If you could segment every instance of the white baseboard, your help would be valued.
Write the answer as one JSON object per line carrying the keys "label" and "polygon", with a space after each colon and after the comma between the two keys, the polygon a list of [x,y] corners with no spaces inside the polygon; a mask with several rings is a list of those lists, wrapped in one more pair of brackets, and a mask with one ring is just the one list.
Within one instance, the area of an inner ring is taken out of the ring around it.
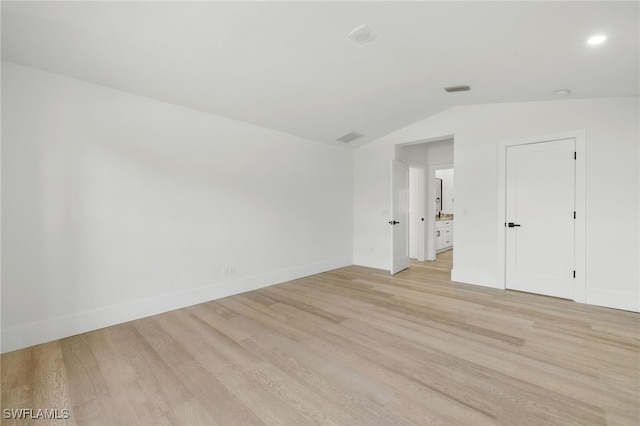
{"label": "white baseboard", "polygon": [[476,285],[493,288],[504,289],[504,286],[498,284],[495,274],[489,273],[484,271],[466,270],[454,267],[451,272],[451,280],[457,282]]}
{"label": "white baseboard", "polygon": [[207,286],[156,296],[122,304],[109,306],[94,310],[75,313],[69,315],[21,325],[2,330],[2,353],[8,352],[59,339],[118,324],[229,296],[277,284],[347,266],[352,264],[351,258],[338,258],[321,262],[254,276],[246,277],[231,281],[220,282]]}
{"label": "white baseboard", "polygon": [[[611,291],[606,289],[586,289],[586,304],[611,308],[635,312],[640,312],[640,294],[635,294]],[[497,282],[494,275],[480,271],[461,270],[460,268],[453,268],[451,275],[452,281],[500,289],[505,288]]]}
{"label": "white baseboard", "polygon": [[627,293],[612,291],[605,289],[591,289],[587,288],[586,293],[586,303],[592,305],[607,307],[617,309],[635,312],[640,312],[640,294]]}

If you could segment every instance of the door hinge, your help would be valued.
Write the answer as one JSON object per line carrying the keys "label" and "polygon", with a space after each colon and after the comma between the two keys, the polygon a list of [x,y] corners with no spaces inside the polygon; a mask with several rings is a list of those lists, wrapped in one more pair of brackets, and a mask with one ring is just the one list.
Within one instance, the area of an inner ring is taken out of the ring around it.
{"label": "door hinge", "polygon": [[577,158],[577,152],[574,151],[574,160],[578,159]]}
{"label": "door hinge", "polygon": [[573,278],[576,278],[576,272],[574,269],[573,274]]}
{"label": "door hinge", "polygon": [[576,219],[576,211],[574,211],[573,214],[573,218]]}

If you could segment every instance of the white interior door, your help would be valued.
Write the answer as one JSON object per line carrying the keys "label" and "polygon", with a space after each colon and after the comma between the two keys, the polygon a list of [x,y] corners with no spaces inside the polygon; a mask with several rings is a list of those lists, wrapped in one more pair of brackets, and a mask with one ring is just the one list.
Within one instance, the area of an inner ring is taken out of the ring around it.
{"label": "white interior door", "polygon": [[392,227],[392,261],[391,274],[394,274],[409,267],[410,260],[409,255],[409,240],[408,236],[409,224],[409,165],[393,159],[392,164],[391,182],[392,192],[391,219],[389,223]]}
{"label": "white interior door", "polygon": [[564,298],[573,299],[574,279],[574,249],[575,227],[574,223],[575,199],[575,138],[554,141],[507,147],[506,177],[506,288]]}
{"label": "white interior door", "polygon": [[411,259],[416,259],[420,261],[424,261],[424,194],[423,195],[424,170],[420,168],[410,167],[409,172],[409,253]]}

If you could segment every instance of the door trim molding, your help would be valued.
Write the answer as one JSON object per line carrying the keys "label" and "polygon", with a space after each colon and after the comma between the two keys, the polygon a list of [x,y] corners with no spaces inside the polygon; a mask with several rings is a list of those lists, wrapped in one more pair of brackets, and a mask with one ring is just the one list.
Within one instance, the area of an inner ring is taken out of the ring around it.
{"label": "door trim molding", "polygon": [[574,281],[574,301],[586,304],[586,217],[586,129],[574,131],[534,136],[512,140],[498,142],[497,146],[498,164],[498,196],[497,247],[497,288],[506,289],[506,235],[504,223],[506,222],[506,151],[508,147],[513,146],[531,144],[573,138],[575,142],[577,156],[575,168],[575,206],[577,214],[575,221],[575,235],[574,258],[576,277]]}

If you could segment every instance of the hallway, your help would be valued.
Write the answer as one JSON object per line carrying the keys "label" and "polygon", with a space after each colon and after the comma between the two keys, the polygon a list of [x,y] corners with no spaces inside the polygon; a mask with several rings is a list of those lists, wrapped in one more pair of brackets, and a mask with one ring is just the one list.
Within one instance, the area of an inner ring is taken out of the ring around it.
{"label": "hallway", "polygon": [[423,268],[429,270],[442,270],[450,272],[453,267],[453,249],[452,249],[437,253],[435,261],[427,261],[421,262],[411,258],[410,269],[416,269]]}

